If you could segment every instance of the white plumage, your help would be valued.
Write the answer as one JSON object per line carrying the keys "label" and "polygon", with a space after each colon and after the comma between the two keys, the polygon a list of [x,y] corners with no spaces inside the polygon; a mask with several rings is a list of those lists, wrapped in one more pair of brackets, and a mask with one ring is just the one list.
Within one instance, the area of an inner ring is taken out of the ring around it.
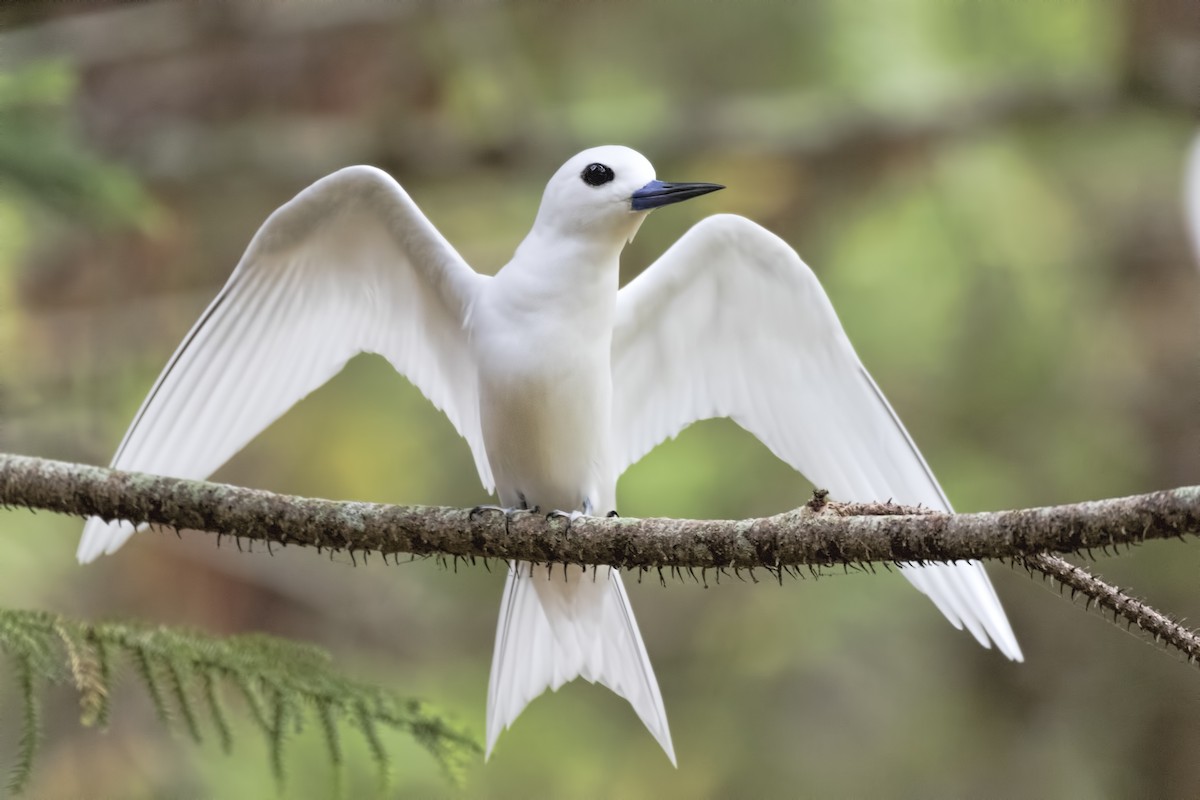
{"label": "white plumage", "polygon": [[[842,500],[893,500],[949,510],[949,504],[911,439],[854,352],[814,274],[784,242],[746,219],[722,214],[700,222],[629,286],[618,291],[618,255],[652,209],[715,190],[717,185],[660,183],[648,161],[630,149],[610,146],[587,150],[568,161],[550,180],[532,230],[494,279],[473,272],[390,177],[371,167],[348,167],[315,183],[268,218],[222,291],[185,339],[148,396],[112,463],[116,467],[198,479],[207,476],[297,401],[326,381],[359,351],[380,352],[447,415],[472,449],[482,484],[507,506],[602,514],[614,508],[617,477],[652,448],[697,420],[727,415],[812,481]],[[545,573],[514,562],[506,579],[489,686],[487,750],[533,698],[578,676],[604,685],[627,699],[674,763],[675,757],[659,688],[618,571]],[[902,573],[958,627],[1017,661],[1022,654],[980,563],[907,567]],[[131,526],[91,519],[77,551],[82,563],[116,550],[134,532]]]}

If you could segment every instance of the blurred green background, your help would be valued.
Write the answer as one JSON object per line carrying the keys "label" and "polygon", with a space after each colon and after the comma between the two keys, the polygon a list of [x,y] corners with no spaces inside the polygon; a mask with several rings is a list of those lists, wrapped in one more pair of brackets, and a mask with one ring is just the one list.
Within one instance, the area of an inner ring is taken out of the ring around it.
{"label": "blurred green background", "polygon": [[[724,182],[728,191],[655,214],[623,257],[624,279],[634,276],[702,215],[743,213],[785,237],[818,272],[858,349],[961,511],[1078,501],[1200,482],[1200,277],[1181,216],[1182,169],[1200,98],[1200,19],[1190,1],[806,3],[462,2],[27,4],[4,9],[0,34],[0,450],[105,464],[160,369],[270,211],[313,180],[347,163],[371,163],[390,171],[473,265],[488,273],[504,264],[532,220],[545,180],[568,155],[593,144],[622,143],[646,153],[665,179]],[[391,737],[399,791],[413,796],[572,797],[896,796],[901,797],[1195,797],[1200,786],[1200,674],[1176,656],[1146,646],[1024,573],[995,564],[990,570],[1028,660],[1014,666],[955,630],[898,576],[836,575],[814,581],[629,584],[664,697],[681,765],[674,771],[623,700],[580,681],[534,703],[459,791],[444,783],[431,759],[401,737]],[[0,510],[0,605],[194,625],[213,632],[268,631],[329,647],[348,672],[430,699],[481,733],[501,574],[477,568],[452,573],[431,563],[356,566],[307,551],[243,554],[201,535],[142,534],[116,556],[83,570],[73,559],[80,523],[66,518]],[[467,449],[447,422],[378,357],[360,357],[219,471],[221,481],[327,497],[466,506],[485,501]],[[165,734],[133,681],[119,691],[109,732],[82,730],[69,692],[51,694],[33,797],[262,797],[273,793],[264,744],[247,728],[233,756]],[[619,485],[622,514],[736,518],[774,513],[805,501],[811,487],[731,423],[700,423],[632,468]],[[1200,618],[1200,547],[1168,541],[1092,566],[1175,616]],[[314,727],[289,751],[287,797],[327,797],[333,778]],[[364,746],[348,734],[350,797],[377,786]],[[15,753],[11,680],[0,680],[0,760]]]}

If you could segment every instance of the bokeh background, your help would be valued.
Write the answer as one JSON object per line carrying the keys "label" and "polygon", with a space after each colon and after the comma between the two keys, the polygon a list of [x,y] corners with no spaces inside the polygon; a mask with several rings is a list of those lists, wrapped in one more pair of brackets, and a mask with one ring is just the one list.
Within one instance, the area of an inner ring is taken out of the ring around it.
{"label": "bokeh background", "polygon": [[[6,7],[0,20],[0,442],[3,450],[104,465],[167,357],[224,281],[262,219],[306,184],[344,164],[372,163],[392,173],[471,263],[488,273],[503,265],[531,223],[545,180],[568,155],[600,142],[639,148],[666,179],[720,181],[728,191],[654,214],[622,259],[628,280],[700,217],[720,211],[748,215],[790,241],[819,274],[856,345],[961,511],[1087,500],[1200,482],[1200,275],[1182,212],[1183,170],[1200,98],[1200,19],[1190,2],[819,1],[792,3],[462,2],[27,4]],[[630,591],[665,698],[681,766],[673,770],[623,701],[581,681],[536,701],[456,791],[425,754],[399,735],[386,740],[396,759],[396,790],[411,796],[570,797],[896,796],[901,797],[1195,797],[1200,786],[1200,674],[1021,572],[996,564],[990,570],[1028,659],[1014,666],[955,630],[898,576],[854,574],[776,583],[631,583]],[[83,570],[73,559],[80,523],[64,517],[0,511],[0,605],[196,626],[212,632],[267,631],[328,647],[346,671],[432,701],[481,734],[501,573],[423,563],[363,566],[305,551],[244,554],[202,535],[142,534],[116,556]],[[380,358],[362,356],[218,472],[226,482],[326,497],[465,506],[487,501],[453,428]],[[264,744],[246,727],[232,756],[163,732],[135,681],[125,683],[107,733],[81,728],[70,692],[51,693],[33,797],[262,797],[273,793]],[[731,423],[699,423],[628,471],[619,488],[622,514],[741,518],[799,505],[812,488]],[[1200,618],[1200,546],[1167,541],[1091,566],[1177,616]],[[293,742],[287,797],[327,797],[334,780],[315,729]],[[348,733],[350,797],[377,787],[365,747]],[[0,761],[15,755],[12,684],[0,671]]]}

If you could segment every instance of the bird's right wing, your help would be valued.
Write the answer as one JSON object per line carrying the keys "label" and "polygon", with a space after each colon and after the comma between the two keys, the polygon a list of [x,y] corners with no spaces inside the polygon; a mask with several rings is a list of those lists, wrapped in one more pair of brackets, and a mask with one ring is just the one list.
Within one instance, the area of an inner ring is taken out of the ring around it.
{"label": "bird's right wing", "polygon": [[[656,262],[619,292],[612,351],[615,455],[618,475],[662,441],[696,421],[727,416],[758,438],[777,456],[838,499],[848,501],[894,501],[951,510],[948,502],[915,445],[857,356],[816,276],[784,241],[746,219],[721,214],[699,222]],[[1019,660],[1022,654],[981,563],[906,567],[901,573],[936,604],[956,627],[966,627],[986,647],[993,640],[1008,657]]]}
{"label": "bird's right wing", "polygon": [[[358,352],[381,353],[445,413],[471,447],[482,482],[490,491],[493,482],[482,444],[476,382],[464,326],[474,299],[487,279],[472,270],[389,175],[372,167],[355,165],[322,178],[273,213],[260,228],[225,286],[186,336],[149,393],[111,463],[113,467],[184,478],[205,478],[297,402],[331,378]],[[76,556],[82,563],[116,550],[134,531],[133,525],[89,519]]]}

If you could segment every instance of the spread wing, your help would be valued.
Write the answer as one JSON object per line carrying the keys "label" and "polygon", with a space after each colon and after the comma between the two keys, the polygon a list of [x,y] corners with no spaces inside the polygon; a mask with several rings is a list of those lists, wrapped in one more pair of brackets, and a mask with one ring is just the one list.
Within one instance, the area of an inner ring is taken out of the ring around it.
{"label": "spread wing", "polygon": [[[476,274],[437,231],[394,179],[376,168],[357,166],[340,170],[314,183],[272,214],[255,235],[231,277],[182,342],[148,395],[112,461],[112,467],[186,478],[205,478],[302,398],[329,380],[359,351],[380,353],[443,411],[471,446],[482,481],[490,491],[493,481],[483,448],[478,411],[478,393],[463,322],[486,277]],[[82,563],[118,549],[134,531],[132,524],[88,520],[76,555]]]}
{"label": "spread wing", "polygon": [[[907,432],[858,358],[814,273],[784,241],[746,219],[723,214],[699,222],[655,263],[619,292],[613,346],[615,456],[619,474],[659,443],[700,419],[729,417],[764,443],[774,454],[839,499],[850,501],[888,500],[950,510],[949,503]],[[905,567],[901,573],[936,604],[956,628],[966,626],[984,647],[994,640],[1007,657],[1021,661],[1021,652],[989,580],[980,562]]]}

